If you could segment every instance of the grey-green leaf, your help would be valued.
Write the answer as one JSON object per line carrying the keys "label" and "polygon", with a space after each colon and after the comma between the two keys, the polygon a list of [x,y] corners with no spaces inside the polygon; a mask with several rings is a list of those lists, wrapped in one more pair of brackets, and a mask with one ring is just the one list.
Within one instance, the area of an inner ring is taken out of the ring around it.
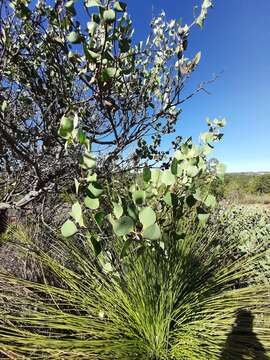
{"label": "grey-green leaf", "polygon": [[83,164],[87,169],[91,169],[91,168],[95,167],[96,163],[96,158],[93,154],[89,153],[86,152],[84,156],[83,157]]}
{"label": "grey-green leaf", "polygon": [[146,228],[143,232],[143,237],[149,240],[157,240],[161,238],[161,232],[159,226],[158,227],[157,223]]}
{"label": "grey-green leaf", "polygon": [[81,39],[79,34],[77,32],[73,31],[72,32],[68,34],[67,39],[69,41],[74,44],[76,44],[80,43]]}
{"label": "grey-green leaf", "polygon": [[168,191],[164,197],[164,200],[167,205],[172,206],[176,206],[178,202],[178,199],[176,194],[169,192]]}
{"label": "grey-green leaf", "polygon": [[103,82],[110,80],[112,78],[113,78],[118,75],[118,70],[115,68],[110,67],[108,68],[107,68],[103,70],[101,78]]}
{"label": "grey-green leaf", "polygon": [[195,65],[198,65],[199,61],[200,63],[201,56],[201,52],[198,52],[195,56],[193,60]]}
{"label": "grey-green leaf", "polygon": [[149,182],[151,179],[151,171],[149,167],[144,167],[143,172],[143,178],[145,182]]}
{"label": "grey-green leaf", "polygon": [[161,173],[160,169],[153,169],[151,172],[151,179],[155,186],[158,186],[159,184],[160,179],[161,175]]}
{"label": "grey-green leaf", "polygon": [[75,190],[77,196],[79,192],[80,183],[75,177],[74,181],[75,185]]}
{"label": "grey-green leaf", "polygon": [[82,209],[80,204],[78,203],[80,202],[77,202],[73,204],[71,212],[71,215],[75,221],[75,222],[79,223],[80,226],[84,226],[84,224],[82,214]]}
{"label": "grey-green leaf", "polygon": [[114,206],[113,211],[114,214],[117,219],[119,219],[123,214],[123,209],[121,205],[122,204],[117,203],[113,203]]}
{"label": "grey-green leaf", "polygon": [[103,14],[103,17],[106,22],[110,23],[114,22],[116,18],[116,14],[114,10],[112,9],[108,9],[110,10],[105,10]]}
{"label": "grey-green leaf", "polygon": [[114,222],[113,229],[114,231],[117,236],[122,236],[126,235],[132,231],[134,226],[134,222],[133,221],[130,217],[126,216],[124,216]]}
{"label": "grey-green leaf", "polygon": [[94,210],[99,208],[99,199],[95,198],[91,198],[87,196],[84,200],[85,206],[89,208],[90,209]]}
{"label": "grey-green leaf", "polygon": [[106,215],[105,214],[103,211],[101,211],[97,213],[96,212],[95,217],[96,223],[100,226],[101,226],[104,220]]}
{"label": "grey-green leaf", "polygon": [[95,198],[97,198],[103,193],[103,189],[101,185],[97,182],[96,181],[89,184],[88,189],[92,194]]}
{"label": "grey-green leaf", "polygon": [[176,180],[175,175],[172,174],[171,170],[168,169],[168,170],[163,171],[162,176],[162,183],[163,183],[168,186],[172,185],[174,184]]}
{"label": "grey-green leaf", "polygon": [[120,12],[125,12],[126,10],[127,4],[123,2],[119,1],[116,1],[114,4],[114,10]]}
{"label": "grey-green leaf", "polygon": [[156,222],[156,215],[153,209],[149,207],[145,207],[147,208],[142,209],[139,214],[139,219],[144,228],[146,228],[152,225]]}
{"label": "grey-green leaf", "polygon": [[136,205],[142,205],[144,204],[146,195],[144,191],[136,190],[138,191],[133,192],[132,196],[133,200]]}
{"label": "grey-green leaf", "polygon": [[102,5],[100,1],[101,0],[87,0],[86,2],[86,6],[89,7],[102,7]]}
{"label": "grey-green leaf", "polygon": [[63,131],[70,132],[72,131],[74,127],[74,123],[73,119],[69,117],[64,116],[61,118],[60,127]]}
{"label": "grey-green leaf", "polygon": [[205,224],[207,221],[209,217],[209,214],[198,214],[198,218],[201,224]]}
{"label": "grey-green leaf", "polygon": [[95,33],[98,26],[98,24],[96,22],[92,21],[93,22],[89,22],[87,25],[87,28],[90,35],[93,36]]}
{"label": "grey-green leaf", "polygon": [[76,226],[71,220],[67,220],[62,226],[61,228],[61,232],[64,237],[68,237],[72,236],[78,231]]}
{"label": "grey-green leaf", "polygon": [[204,202],[206,206],[211,207],[215,207],[216,203],[216,199],[214,195],[210,194],[209,194]]}
{"label": "grey-green leaf", "polygon": [[191,165],[187,167],[186,171],[188,176],[193,177],[195,177],[199,172],[200,171],[197,166]]}

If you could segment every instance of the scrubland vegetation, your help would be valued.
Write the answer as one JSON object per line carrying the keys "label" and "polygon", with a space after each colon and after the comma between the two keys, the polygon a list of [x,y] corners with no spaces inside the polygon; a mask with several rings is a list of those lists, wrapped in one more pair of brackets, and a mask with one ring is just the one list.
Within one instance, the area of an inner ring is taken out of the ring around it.
{"label": "scrubland vegetation", "polygon": [[269,175],[245,177],[224,173],[224,166],[211,157],[211,150],[223,137],[224,119],[207,119],[206,131],[200,135],[199,142],[177,135],[165,151],[161,140],[173,132],[182,111],[181,104],[208,86],[206,81],[183,98],[183,88],[200,62],[201,52],[188,56],[188,41],[193,28],[202,26],[213,4],[211,0],[204,0],[200,7],[194,9],[194,18],[190,25],[167,19],[164,13],[152,20],[149,39],[134,45],[132,24],[125,2],[89,0],[83,4],[70,1],[51,4],[41,1],[31,3],[25,0],[2,0],[1,5],[1,24],[0,51],[1,55],[0,168],[0,237],[0,358],[21,359],[202,359],[268,359],[270,352],[270,301],[269,266],[270,214],[267,207],[244,204],[234,193],[258,197],[269,195]]}
{"label": "scrubland vegetation", "polygon": [[225,175],[225,181],[219,181],[213,185],[212,191],[215,192],[219,199],[223,199],[228,201],[232,203],[243,204],[254,204],[270,206],[270,174],[268,173],[261,174],[261,173],[229,173]]}

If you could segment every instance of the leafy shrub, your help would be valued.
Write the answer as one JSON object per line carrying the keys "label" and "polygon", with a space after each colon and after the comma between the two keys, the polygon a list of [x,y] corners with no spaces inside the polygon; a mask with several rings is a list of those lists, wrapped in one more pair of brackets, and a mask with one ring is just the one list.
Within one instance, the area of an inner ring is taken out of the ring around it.
{"label": "leafy shrub", "polygon": [[[236,242],[238,246],[237,252],[230,256],[255,256],[258,254],[264,253],[269,248],[270,240],[270,214],[269,209],[256,206],[232,206],[225,209],[221,210],[221,214],[217,215],[221,218],[220,227],[220,231],[224,234],[222,246],[227,246],[232,241]],[[258,260],[254,259],[254,266],[256,269],[256,277],[248,280],[269,282],[270,259],[267,251],[263,257],[260,256]]]}

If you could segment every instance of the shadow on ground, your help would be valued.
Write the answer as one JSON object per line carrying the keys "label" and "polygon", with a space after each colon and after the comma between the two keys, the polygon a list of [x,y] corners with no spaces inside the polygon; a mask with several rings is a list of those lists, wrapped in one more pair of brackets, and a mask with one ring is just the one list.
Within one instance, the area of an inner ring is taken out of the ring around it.
{"label": "shadow on ground", "polygon": [[243,309],[239,309],[237,313],[235,322],[230,333],[229,334],[220,358],[220,360],[270,360],[266,353],[265,349],[253,331],[253,323],[254,317],[250,311]]}

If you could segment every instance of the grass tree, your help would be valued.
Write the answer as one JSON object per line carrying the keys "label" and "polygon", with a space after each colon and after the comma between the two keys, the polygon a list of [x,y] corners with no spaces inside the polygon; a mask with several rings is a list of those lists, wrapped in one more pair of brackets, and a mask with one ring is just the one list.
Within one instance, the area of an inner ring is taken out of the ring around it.
{"label": "grass tree", "polygon": [[[266,359],[270,349],[269,284],[256,281],[257,272],[256,261],[268,254],[268,249],[251,256],[239,253],[239,242],[233,239],[229,242],[222,241],[227,232],[221,232],[219,224],[207,223],[210,209],[215,206],[215,198],[209,192],[211,181],[221,174],[219,164],[210,166],[207,157],[211,142],[220,138],[219,129],[224,123],[217,121],[209,124],[209,132],[202,134],[202,145],[194,145],[190,139],[177,150],[168,169],[150,169],[146,167],[142,173],[120,182],[121,192],[117,183],[118,179],[111,179],[110,185],[99,181],[95,169],[95,159],[86,146],[81,165],[87,172],[87,178],[80,182],[76,182],[77,200],[72,207],[69,218],[62,226],[62,238],[51,238],[53,245],[50,252],[38,248],[25,231],[16,230],[13,235],[22,251],[31,252],[42,267],[44,275],[43,282],[27,281],[1,271],[1,293],[0,348],[5,355],[18,358],[109,359],[217,359],[238,359],[248,352]],[[240,314],[249,314],[249,319],[241,319]]]}

